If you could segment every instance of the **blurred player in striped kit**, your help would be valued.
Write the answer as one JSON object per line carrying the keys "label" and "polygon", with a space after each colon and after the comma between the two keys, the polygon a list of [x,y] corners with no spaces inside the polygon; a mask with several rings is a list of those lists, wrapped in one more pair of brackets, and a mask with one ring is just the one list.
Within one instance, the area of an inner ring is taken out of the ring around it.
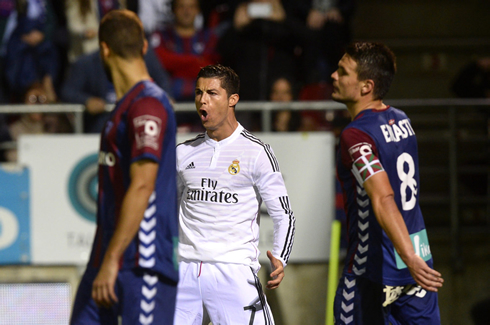
{"label": "blurred player in striped kit", "polygon": [[99,156],[97,230],[90,259],[78,290],[70,324],[118,324],[118,318],[122,318],[122,324],[173,324],[178,274],[176,254],[178,239],[178,227],[175,141],[176,123],[171,104],[165,92],[151,81],[143,57],[148,47],[141,22],[135,14],[126,10],[114,10],[105,15],[101,22],[99,30],[100,53],[109,79],[113,82],[117,97],[117,103],[102,131]]}
{"label": "blurred player in striped kit", "polygon": [[348,248],[345,266],[337,291],[334,307],[335,324],[440,324],[437,292],[443,282],[441,274],[432,268],[433,262],[424,221],[419,204],[419,175],[417,141],[409,119],[404,112],[384,104],[382,100],[388,91],[394,77],[396,67],[394,54],[384,45],[376,43],[354,43],[348,47],[339,64],[338,70],[332,74],[334,90],[331,98],[345,104],[353,121],[342,131],[337,162],[337,174],[343,188],[348,232]]}
{"label": "blurred player in striped kit", "polygon": [[242,127],[235,117],[235,106],[239,99],[239,78],[232,69],[219,65],[210,65],[201,69],[198,75],[195,91],[195,105],[206,132],[177,146],[178,192],[180,196],[180,211],[179,218],[180,232],[179,253],[180,261],[179,268],[180,276],[174,325],[201,324],[205,308],[213,324],[275,324],[257,275],[260,266],[258,245],[259,241],[260,206],[263,200],[274,223],[274,237],[272,251],[266,252],[272,267],[271,279],[266,286],[273,289],[278,287],[284,277],[284,269],[291,253],[295,229],[295,220],[278,162],[271,148]]}

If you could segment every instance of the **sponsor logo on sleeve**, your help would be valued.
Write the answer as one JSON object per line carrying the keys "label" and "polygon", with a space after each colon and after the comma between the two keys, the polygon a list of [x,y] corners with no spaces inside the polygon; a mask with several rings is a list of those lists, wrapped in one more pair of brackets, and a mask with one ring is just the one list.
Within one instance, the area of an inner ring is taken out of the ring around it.
{"label": "sponsor logo on sleeve", "polygon": [[161,131],[162,123],[161,119],[151,115],[144,115],[142,116],[136,117],[133,121],[135,132],[136,143],[137,149],[148,147],[157,150],[159,149],[159,144],[158,140]]}
{"label": "sponsor logo on sleeve", "polygon": [[100,151],[98,157],[98,163],[101,165],[112,167],[116,164],[116,160],[115,155],[111,152],[106,152]]}
{"label": "sponsor logo on sleeve", "polygon": [[353,145],[350,149],[349,147],[348,151],[352,160],[355,160],[361,156],[365,156],[371,154],[372,152],[372,145],[366,142],[360,142],[360,143]]}
{"label": "sponsor logo on sleeve", "polygon": [[[428,261],[432,258],[431,251],[426,230],[424,229],[416,233],[409,235],[412,242],[416,255],[420,256],[424,261]],[[394,252],[396,260],[397,268],[402,269],[407,268],[406,264],[402,260],[394,248]]]}

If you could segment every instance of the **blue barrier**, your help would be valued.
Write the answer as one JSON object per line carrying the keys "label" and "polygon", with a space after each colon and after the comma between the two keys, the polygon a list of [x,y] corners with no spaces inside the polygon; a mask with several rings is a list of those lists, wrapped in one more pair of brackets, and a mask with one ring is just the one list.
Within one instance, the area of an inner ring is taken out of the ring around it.
{"label": "blue barrier", "polygon": [[23,167],[10,167],[0,166],[0,264],[25,264],[29,263],[31,259],[30,234],[30,222],[29,207],[30,203],[29,184],[29,172],[27,168]]}

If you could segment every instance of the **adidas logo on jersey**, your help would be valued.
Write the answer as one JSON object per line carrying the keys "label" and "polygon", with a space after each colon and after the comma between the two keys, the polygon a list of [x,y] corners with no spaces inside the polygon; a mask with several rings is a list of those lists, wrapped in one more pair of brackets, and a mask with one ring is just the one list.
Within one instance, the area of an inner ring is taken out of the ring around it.
{"label": "adidas logo on jersey", "polygon": [[186,169],[194,169],[195,167],[194,162],[192,162],[184,169],[188,170]]}

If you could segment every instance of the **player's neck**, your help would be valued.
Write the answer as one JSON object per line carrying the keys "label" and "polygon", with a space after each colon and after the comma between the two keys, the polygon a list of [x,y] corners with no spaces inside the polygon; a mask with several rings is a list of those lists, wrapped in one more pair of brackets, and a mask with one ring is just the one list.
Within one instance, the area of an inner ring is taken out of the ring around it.
{"label": "player's neck", "polygon": [[346,104],[347,107],[352,120],[361,112],[365,110],[371,109],[378,110],[386,109],[387,106],[381,101],[383,100],[367,100],[365,101],[360,101]]}
{"label": "player's neck", "polygon": [[230,118],[225,121],[222,125],[213,130],[210,129],[206,129],[206,132],[209,137],[210,138],[218,142],[223,140],[227,138],[233,134],[233,133],[237,128],[239,124],[236,118]]}
{"label": "player's neck", "polygon": [[117,100],[121,99],[134,85],[141,81],[151,79],[143,59],[126,60],[119,57],[111,70],[113,82],[117,98]]}

